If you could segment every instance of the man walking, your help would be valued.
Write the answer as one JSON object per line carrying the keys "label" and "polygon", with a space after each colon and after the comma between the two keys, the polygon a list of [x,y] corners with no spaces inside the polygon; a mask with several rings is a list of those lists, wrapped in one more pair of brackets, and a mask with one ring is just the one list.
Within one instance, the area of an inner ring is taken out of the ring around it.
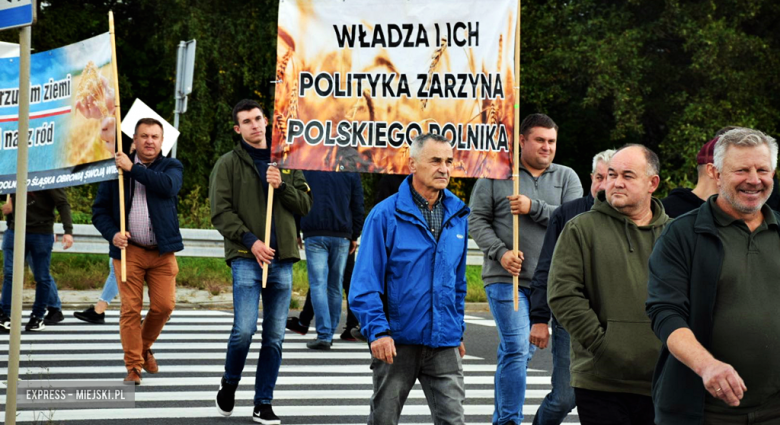
{"label": "man walking", "polygon": [[[35,300],[29,320],[25,327],[25,331],[41,331],[48,325],[53,325],[63,320],[56,284],[50,273],[51,255],[56,237],[54,233],[55,209],[59,212],[63,224],[64,232],[62,243],[65,250],[73,245],[73,228],[70,205],[63,188],[32,192],[28,193],[25,245],[25,256],[30,264],[36,284]],[[2,211],[7,221],[7,229],[4,235],[2,246],[4,261],[3,273],[2,304],[0,311],[0,324],[4,329],[9,330],[11,309],[14,243],[14,220],[13,207],[17,198],[13,194],[8,202],[2,206]]]}
{"label": "man walking", "polygon": [[[234,318],[226,355],[225,370],[216,399],[217,411],[224,416],[231,416],[235,402],[235,392],[239,383],[253,336],[257,329],[258,309],[261,293],[263,306],[262,344],[256,371],[253,420],[262,424],[280,424],[281,420],[274,414],[272,407],[273,393],[281,363],[285,327],[292,291],[292,264],[300,259],[296,241],[296,230],[294,214],[305,216],[311,207],[312,197],[302,172],[295,170],[280,170],[270,163],[270,146],[266,140],[266,119],[259,104],[251,100],[242,100],[233,108],[234,130],[241,137],[234,149],[220,157],[211,173],[209,191],[212,224],[224,236],[225,258],[232,270],[233,284]],[[273,210],[271,234],[265,235],[266,212],[268,184],[274,188]],[[262,267],[270,267],[264,288],[262,280]]]}
{"label": "man walking", "polygon": [[[120,329],[125,365],[128,371],[125,381],[141,384],[141,369],[153,374],[158,372],[158,365],[151,348],[171,315],[175,304],[175,279],[179,269],[174,253],[183,249],[177,214],[177,196],[182,184],[183,167],[179,161],[162,155],[163,132],[162,123],[152,118],[142,118],[137,122],[133,138],[136,151],[129,156],[121,152],[116,152],[116,165],[124,171],[124,190],[127,230],[124,235],[120,230],[120,196],[118,184],[113,181],[101,182],[93,207],[92,222],[109,243],[109,256],[113,259],[121,300]],[[144,281],[148,285],[150,306],[142,324],[143,291]],[[121,282],[120,249],[126,249],[127,282]]]}
{"label": "man walking", "polygon": [[777,302],[780,297],[778,252],[780,248],[780,215],[765,204],[773,189],[773,177],[777,166],[778,146],[774,139],[756,130],[738,127],[722,135],[714,147],[714,164],[718,192],[695,212],[676,219],[662,234],[649,260],[650,276],[648,290],[647,311],[656,334],[664,344],[653,378],[653,396],[657,423],[675,425],[721,424],[779,424],[780,419],[780,319],[777,314]]}
{"label": "man walking", "polygon": [[653,406],[650,397],[650,379],[661,345],[653,334],[643,309],[647,291],[647,262],[655,242],[669,220],[660,201],[651,196],[660,182],[658,157],[643,145],[627,145],[616,152],[609,163],[606,192],[599,193],[592,209],[572,219],[565,225],[555,249],[548,281],[548,302],[553,314],[571,336],[571,384],[574,389],[579,418],[582,424],[637,425],[653,425]]}
{"label": "man walking", "polygon": [[531,282],[530,299],[530,318],[532,325],[529,339],[531,344],[543,349],[547,347],[552,330],[552,354],[553,358],[552,389],[543,400],[534,416],[533,425],[559,425],[576,405],[573,389],[570,384],[570,336],[554,317],[548,330],[551,315],[547,300],[547,280],[556,243],[565,224],[574,217],[591,209],[596,196],[606,188],[608,164],[615,151],[607,150],[597,154],[593,159],[590,190],[586,196],[565,203],[557,208],[550,219],[537,265]]}
{"label": "man walking", "polygon": [[361,331],[369,342],[372,355],[373,387],[368,425],[397,425],[404,404],[415,382],[419,380],[425,394],[435,424],[464,424],[463,404],[465,400],[462,360],[466,350],[463,343],[465,298],[467,289],[465,274],[468,237],[468,207],[447,189],[453,162],[453,151],[448,140],[440,135],[424,134],[414,139],[411,146],[409,165],[412,174],[401,185],[397,194],[376,205],[367,218],[349,297],[350,303],[361,324]]}
{"label": "man walking", "polygon": [[[507,180],[479,179],[473,189],[470,204],[472,211],[469,221],[472,237],[484,253],[482,276],[491,311],[495,319],[500,340],[497,355],[498,359],[495,380],[495,407],[492,424],[520,424],[523,418],[522,409],[525,397],[526,367],[533,351],[529,343],[530,322],[528,300],[531,282],[550,216],[560,204],[582,197],[582,188],[579,178],[571,168],[553,163],[557,147],[557,126],[551,118],[542,114],[534,114],[524,118],[520,128],[521,163],[520,168],[520,195],[513,196],[513,181]],[[524,230],[519,245],[520,257],[513,254],[513,214],[519,214],[520,228]],[[519,276],[519,311],[514,311],[512,275]]]}
{"label": "man walking", "polygon": [[312,307],[315,315],[317,338],[306,343],[308,348],[322,350],[330,349],[333,336],[339,324],[343,299],[342,292],[342,282],[348,255],[354,253],[363,225],[364,217],[362,184],[358,173],[341,173],[318,171],[305,171],[303,174],[310,185],[314,201],[309,215],[301,218],[300,225],[305,246]]}

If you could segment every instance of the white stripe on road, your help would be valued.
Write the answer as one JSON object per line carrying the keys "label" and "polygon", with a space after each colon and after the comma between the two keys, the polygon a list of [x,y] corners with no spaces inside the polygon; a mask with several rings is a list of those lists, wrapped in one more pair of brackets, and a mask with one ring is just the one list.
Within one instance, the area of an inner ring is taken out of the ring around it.
{"label": "white stripe on road", "polygon": [[[29,350],[40,351],[97,351],[98,349],[102,352],[111,351],[122,351],[121,343],[100,343],[98,346],[94,343],[73,343],[21,345],[21,353]],[[227,350],[227,342],[215,343],[174,343],[156,342],[152,348],[155,353],[159,350]],[[368,350],[367,344],[363,343],[343,342],[339,340],[334,343],[331,347],[331,351],[338,350]],[[284,350],[308,350],[305,343],[285,342],[283,345]],[[262,343],[256,342],[250,346],[250,351],[259,351]],[[0,344],[0,352],[8,352],[9,348],[8,344]]]}
{"label": "white stripe on road", "polygon": [[[371,354],[366,350],[359,352],[339,352],[309,350],[302,352],[284,352],[283,359],[310,360],[371,360]],[[114,357],[106,353],[98,354],[26,354],[20,357],[22,361],[43,362],[54,362],[71,361],[75,362],[94,361],[107,361],[124,358],[121,354],[117,353]],[[225,360],[225,352],[197,353],[156,352],[154,355],[157,360]],[[480,358],[466,355],[463,360],[481,360]],[[6,355],[0,355],[0,362],[8,362],[8,356]]]}

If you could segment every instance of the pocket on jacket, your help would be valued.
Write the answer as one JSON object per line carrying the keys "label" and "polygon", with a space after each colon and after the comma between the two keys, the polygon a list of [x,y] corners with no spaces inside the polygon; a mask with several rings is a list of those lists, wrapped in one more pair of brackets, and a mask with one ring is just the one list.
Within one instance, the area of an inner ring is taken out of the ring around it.
{"label": "pocket on jacket", "polygon": [[594,364],[597,375],[610,379],[632,381],[650,381],[662,345],[653,332],[649,321],[638,322],[618,321],[609,320],[603,342],[596,350]]}

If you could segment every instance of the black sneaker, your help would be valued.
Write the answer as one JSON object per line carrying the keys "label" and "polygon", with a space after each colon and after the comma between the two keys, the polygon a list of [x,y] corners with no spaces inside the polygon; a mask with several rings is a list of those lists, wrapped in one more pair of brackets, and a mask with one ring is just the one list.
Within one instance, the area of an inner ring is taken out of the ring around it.
{"label": "black sneaker", "polygon": [[94,306],[90,306],[90,307],[82,312],[74,312],[73,315],[78,319],[89,323],[96,324],[105,324],[105,313],[99,314],[95,312]]}
{"label": "black sneaker", "polygon": [[361,341],[367,342],[367,340],[360,330],[360,327],[355,327],[350,330],[352,336]]}
{"label": "black sneaker", "polygon": [[319,350],[330,350],[331,348],[332,342],[318,339],[314,339],[314,340],[307,342],[306,346],[310,349]]}
{"label": "black sneaker", "polygon": [[301,335],[306,335],[310,326],[305,326],[301,325],[298,318],[292,317],[288,317],[286,324],[286,328],[292,331]]}
{"label": "black sneaker", "polygon": [[277,425],[281,424],[280,418],[274,414],[271,404],[260,404],[255,406],[253,414],[253,421],[266,425]]}
{"label": "black sneaker", "polygon": [[10,318],[8,317],[2,309],[0,309],[0,327],[6,330],[10,330],[11,324]]}
{"label": "black sneaker", "polygon": [[44,325],[55,325],[60,322],[64,321],[64,317],[61,309],[58,309],[49,307],[47,308],[48,312],[44,318]]}
{"label": "black sneaker", "polygon": [[27,331],[42,331],[46,327],[43,321],[43,319],[31,315],[29,321],[25,327],[26,332]]}
{"label": "black sneaker", "polygon": [[228,384],[223,376],[216,398],[216,406],[219,413],[224,416],[231,416],[235,403],[235,394],[238,384]]}
{"label": "black sneaker", "polygon": [[350,342],[354,342],[358,340],[353,336],[351,332],[352,328],[345,328],[344,332],[340,335],[340,339],[346,341]]}

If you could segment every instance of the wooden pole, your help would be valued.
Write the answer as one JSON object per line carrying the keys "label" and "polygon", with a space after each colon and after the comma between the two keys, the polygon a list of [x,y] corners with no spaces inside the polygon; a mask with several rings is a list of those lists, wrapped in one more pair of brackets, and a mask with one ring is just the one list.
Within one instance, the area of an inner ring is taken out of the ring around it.
{"label": "wooden pole", "polygon": [[[274,194],[274,187],[269,184],[268,190],[266,220],[264,242],[269,248],[271,245],[271,238],[270,236],[272,224],[272,217]],[[262,267],[262,288],[265,288],[267,280],[270,264],[266,264],[266,265]]]}
{"label": "wooden pole", "polygon": [[[517,17],[515,47],[515,59],[514,63],[515,73],[515,88],[514,86],[515,103],[513,149],[513,193],[515,196],[519,195],[520,186],[519,165],[519,137],[520,115],[520,63],[521,45],[520,41],[521,17],[521,0],[518,0],[517,7]],[[519,257],[519,215],[513,214],[513,254]],[[519,288],[519,276],[513,276],[513,289],[514,309],[518,312],[519,304],[518,294]]]}
{"label": "wooden pole", "polygon": [[[109,28],[112,52],[112,69],[115,94],[115,102],[116,142],[117,152],[122,152],[122,139],[121,124],[120,101],[119,90],[118,71],[113,12],[109,10]],[[122,235],[126,235],[125,210],[124,181],[123,176],[123,170],[119,167],[118,172],[119,196],[120,222],[120,231]],[[126,248],[121,249],[121,281],[126,283]]]}

